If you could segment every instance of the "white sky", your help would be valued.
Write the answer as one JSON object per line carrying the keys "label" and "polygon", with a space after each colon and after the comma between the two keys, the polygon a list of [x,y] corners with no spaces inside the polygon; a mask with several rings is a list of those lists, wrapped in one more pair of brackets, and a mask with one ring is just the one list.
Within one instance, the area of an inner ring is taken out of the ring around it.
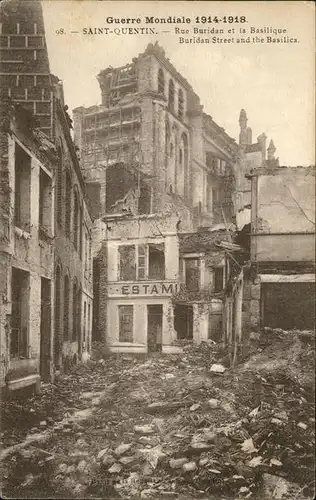
{"label": "white sky", "polygon": [[[206,112],[233,137],[238,140],[239,129],[238,120],[240,108],[247,109],[248,125],[253,129],[253,143],[262,132],[274,140],[281,165],[314,165],[315,108],[314,93],[315,67],[314,55],[315,41],[315,10],[313,2],[292,1],[270,2],[258,1],[228,2],[206,1],[185,2],[169,1],[149,2],[145,1],[43,0],[43,8],[51,71],[63,81],[66,102],[71,110],[77,106],[99,104],[101,97],[96,75],[107,66],[118,66],[131,62],[132,58],[144,51],[148,43],[158,41],[175,67],[189,82],[199,96]],[[193,26],[222,28],[245,27],[241,24],[159,25],[140,24],[135,27],[155,27],[158,35],[96,35],[70,34],[71,30],[81,32],[84,27],[127,27],[121,24],[107,25],[104,18],[111,15],[117,17],[165,17],[172,15],[194,18],[198,15],[226,16],[233,15],[246,15],[248,20],[247,26],[281,28],[287,28],[289,37],[298,37],[300,44],[178,44],[178,35],[174,35],[174,26],[193,29]],[[63,27],[67,34],[57,35],[55,31]],[[171,33],[161,33],[169,28]]]}

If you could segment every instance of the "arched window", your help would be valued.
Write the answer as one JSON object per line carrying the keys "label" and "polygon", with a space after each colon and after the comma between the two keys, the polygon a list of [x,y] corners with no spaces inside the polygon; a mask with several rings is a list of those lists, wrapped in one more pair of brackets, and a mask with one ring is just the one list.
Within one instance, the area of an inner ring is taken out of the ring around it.
{"label": "arched window", "polygon": [[78,247],[79,252],[79,256],[82,261],[82,250],[83,244],[82,246],[83,234],[83,208],[81,205],[79,213],[79,244],[78,242],[79,248]]}
{"label": "arched window", "polygon": [[182,197],[186,198],[188,191],[190,188],[188,185],[188,140],[186,134],[183,133],[181,136],[179,151],[176,180],[177,192]]}
{"label": "arched window", "polygon": [[88,324],[87,333],[88,339],[87,348],[88,352],[90,352],[91,346],[91,325],[90,327],[91,319],[91,306],[89,302],[88,307]]}
{"label": "arched window", "polygon": [[164,74],[161,68],[160,68],[158,72],[158,93],[164,95],[165,85],[165,81]]}
{"label": "arched window", "polygon": [[183,160],[183,150],[184,149],[180,148],[179,153],[179,162],[182,166]]}
{"label": "arched window", "polygon": [[73,332],[72,339],[74,342],[77,338],[78,332],[78,287],[76,279],[73,284]]}
{"label": "arched window", "polygon": [[67,170],[66,175],[66,201],[65,222],[65,229],[66,235],[68,238],[70,237],[71,227],[71,181],[69,172]]}
{"label": "arched window", "polygon": [[76,187],[74,190],[74,197],[73,218],[73,241],[76,249],[77,251],[79,247],[80,229],[80,213],[79,198],[78,193]]}
{"label": "arched window", "polygon": [[[86,326],[87,310],[87,305],[85,300],[84,303],[84,312],[83,329],[83,342],[86,343],[86,336],[87,330]],[[85,346],[86,348],[86,345]]]}
{"label": "arched window", "polygon": [[178,116],[182,121],[184,114],[184,102],[183,93],[182,89],[179,89],[178,96]]}
{"label": "arched window", "polygon": [[60,361],[61,345],[61,269],[60,265],[57,265],[55,272],[55,320],[54,344],[54,358],[55,368],[59,368]]}
{"label": "arched window", "polygon": [[57,221],[61,226],[62,224],[62,188],[63,182],[62,182],[63,160],[63,148],[61,140],[60,143],[58,150],[59,154],[57,169],[56,190],[56,203]]}
{"label": "arched window", "polygon": [[68,275],[65,275],[64,280],[64,333],[63,337],[64,341],[69,339],[69,296],[70,292],[69,279]]}
{"label": "arched window", "polygon": [[175,91],[174,88],[174,84],[172,80],[169,80],[168,100],[168,106],[171,111],[174,111],[174,100],[175,96],[174,95]]}

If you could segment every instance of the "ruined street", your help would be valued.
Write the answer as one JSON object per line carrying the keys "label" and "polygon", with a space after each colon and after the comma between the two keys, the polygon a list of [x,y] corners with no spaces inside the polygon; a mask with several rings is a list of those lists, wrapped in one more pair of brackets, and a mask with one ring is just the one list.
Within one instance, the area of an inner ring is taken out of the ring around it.
{"label": "ruined street", "polygon": [[219,500],[243,498],[260,499],[278,498],[296,500],[313,497],[314,439],[313,365],[314,349],[309,332],[266,331],[253,337],[249,352],[232,368],[228,358],[218,345],[211,341],[185,347],[182,354],[174,355],[109,355],[101,345],[94,345],[92,358],[85,364],[78,365],[66,374],[60,375],[53,384],[43,384],[41,394],[22,399],[16,398],[2,403],[2,478],[4,498],[88,498],[162,499],[173,498],[186,500],[195,498]]}

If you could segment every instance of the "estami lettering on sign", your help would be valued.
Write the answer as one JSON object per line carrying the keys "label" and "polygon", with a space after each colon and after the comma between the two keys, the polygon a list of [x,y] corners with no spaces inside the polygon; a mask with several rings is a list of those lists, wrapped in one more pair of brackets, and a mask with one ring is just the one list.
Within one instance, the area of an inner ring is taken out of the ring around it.
{"label": "estami lettering on sign", "polygon": [[128,285],[130,284],[123,285],[119,288],[118,292],[123,295],[170,295],[178,292],[182,287],[176,283],[155,283],[153,284],[138,284]]}

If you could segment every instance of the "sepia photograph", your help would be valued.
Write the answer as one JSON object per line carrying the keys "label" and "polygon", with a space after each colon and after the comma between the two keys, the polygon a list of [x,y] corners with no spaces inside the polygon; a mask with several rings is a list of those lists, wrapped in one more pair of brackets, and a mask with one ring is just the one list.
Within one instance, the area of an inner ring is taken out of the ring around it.
{"label": "sepia photograph", "polygon": [[315,498],[315,6],[313,1],[291,1],[63,0],[0,0],[0,495],[6,499],[163,500],[302,500]]}

